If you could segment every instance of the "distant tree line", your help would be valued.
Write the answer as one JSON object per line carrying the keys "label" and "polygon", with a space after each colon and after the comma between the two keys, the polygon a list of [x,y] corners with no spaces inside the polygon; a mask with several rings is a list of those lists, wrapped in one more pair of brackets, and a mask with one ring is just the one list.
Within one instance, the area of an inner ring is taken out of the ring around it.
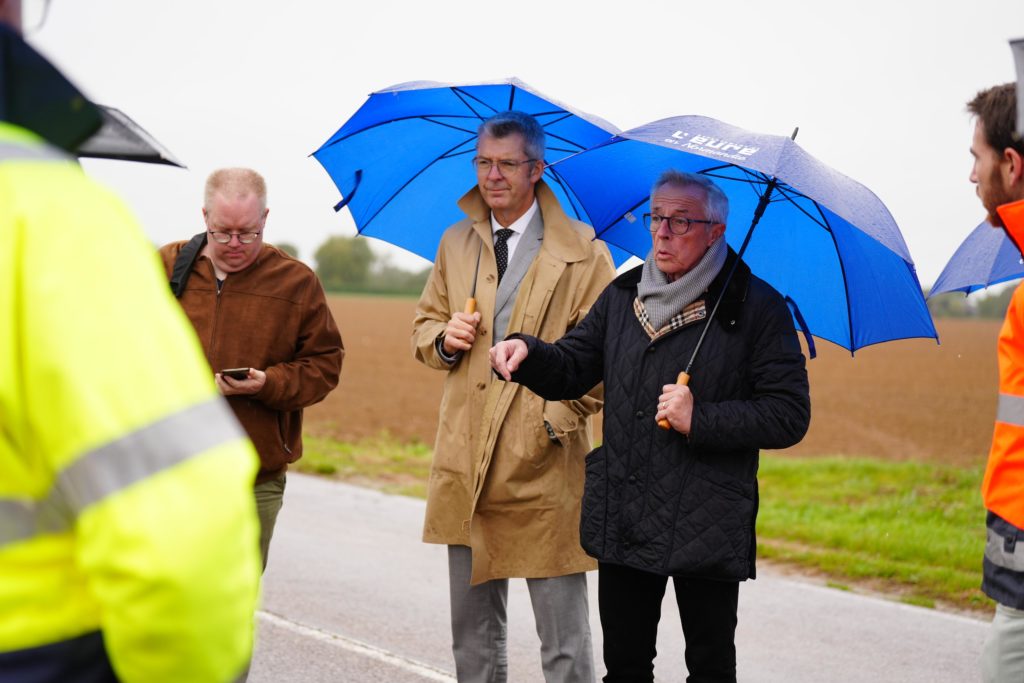
{"label": "distant tree line", "polygon": [[[316,272],[327,291],[411,295],[420,295],[430,272],[430,266],[416,273],[392,265],[372,252],[366,238],[334,236],[325,241],[315,252]],[[941,294],[927,300],[928,309],[934,318],[963,318],[1000,319],[1004,317],[1017,282],[1011,282],[999,289],[979,291],[967,296],[959,292]],[[277,247],[297,258],[298,249],[290,243],[276,243]]]}
{"label": "distant tree line", "polygon": [[1017,283],[1013,283],[1000,290],[977,292],[967,296],[959,292],[946,293],[937,295],[926,302],[933,318],[967,318],[1000,319],[1004,317]]}
{"label": "distant tree line", "polygon": [[366,238],[334,236],[326,240],[315,252],[316,271],[325,289],[330,292],[349,292],[406,295],[420,295],[430,272],[429,266],[418,272],[410,272],[390,264],[386,258],[382,259],[372,252]]}

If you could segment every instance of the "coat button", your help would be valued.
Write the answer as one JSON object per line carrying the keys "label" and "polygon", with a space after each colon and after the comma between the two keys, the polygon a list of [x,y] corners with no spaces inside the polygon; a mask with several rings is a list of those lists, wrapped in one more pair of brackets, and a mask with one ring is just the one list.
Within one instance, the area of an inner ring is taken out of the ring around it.
{"label": "coat button", "polygon": [[486,328],[479,328],[478,332],[480,336],[486,336],[488,332]]}
{"label": "coat button", "polygon": [[487,385],[485,383],[481,382],[476,384],[476,388],[479,390],[485,390]]}
{"label": "coat button", "polygon": [[488,274],[485,279],[488,283],[493,282],[494,282],[496,278],[494,274]]}
{"label": "coat button", "polygon": [[638,418],[642,418],[645,416],[645,412],[642,410],[638,410],[636,413],[636,417]]}
{"label": "coat button", "polygon": [[637,483],[637,479],[636,475],[630,475],[628,479],[628,483],[633,484]]}
{"label": "coat button", "polygon": [[654,352],[656,347],[654,345],[650,345],[647,349],[647,352],[650,353]]}

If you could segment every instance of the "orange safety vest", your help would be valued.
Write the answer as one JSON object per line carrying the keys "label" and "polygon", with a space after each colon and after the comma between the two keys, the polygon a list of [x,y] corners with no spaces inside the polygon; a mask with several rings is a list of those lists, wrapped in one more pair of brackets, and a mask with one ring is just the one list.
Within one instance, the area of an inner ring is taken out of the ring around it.
{"label": "orange safety vest", "polygon": [[[1019,528],[1024,529],[1024,285],[1019,285],[1013,295],[998,339],[999,401],[992,443],[982,487],[983,504],[990,511]],[[1019,246],[1024,244],[1024,200],[998,207],[999,214],[1008,231]]]}

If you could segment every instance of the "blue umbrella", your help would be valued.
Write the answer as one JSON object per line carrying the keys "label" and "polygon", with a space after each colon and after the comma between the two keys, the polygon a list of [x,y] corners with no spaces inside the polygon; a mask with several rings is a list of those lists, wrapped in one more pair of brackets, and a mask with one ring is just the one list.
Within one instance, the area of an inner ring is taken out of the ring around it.
{"label": "blue umbrella", "polygon": [[940,274],[930,292],[929,297],[948,292],[961,291],[966,295],[999,283],[1024,277],[1024,264],[1019,250],[1003,229],[997,229],[985,220],[975,228],[960,245]]}
{"label": "blue umbrella", "polygon": [[[359,110],[312,155],[328,173],[344,198],[335,207],[335,211],[347,205],[361,235],[379,238],[432,261],[444,229],[464,216],[455,203],[477,181],[472,165],[479,123],[498,112],[515,109],[533,115],[545,129],[547,146],[545,161],[551,163],[599,143],[619,131],[611,124],[542,95],[515,78],[495,82],[459,85],[420,81],[396,85],[372,94]],[[589,223],[580,206],[564,190],[557,174],[547,169],[544,176],[569,215]],[[617,264],[630,255],[613,248]]]}
{"label": "blue umbrella", "polygon": [[589,150],[559,162],[555,169],[588,213],[599,237],[642,257],[651,249],[651,238],[640,220],[653,182],[662,171],[671,168],[713,177],[730,198],[730,216],[726,236],[735,249],[749,239],[743,258],[756,274],[769,282],[788,299],[798,326],[806,332],[854,351],[865,346],[895,339],[937,336],[907,247],[887,208],[869,189],[811,157],[790,138],[752,133],[704,116],[683,116],[657,121],[625,132]]}

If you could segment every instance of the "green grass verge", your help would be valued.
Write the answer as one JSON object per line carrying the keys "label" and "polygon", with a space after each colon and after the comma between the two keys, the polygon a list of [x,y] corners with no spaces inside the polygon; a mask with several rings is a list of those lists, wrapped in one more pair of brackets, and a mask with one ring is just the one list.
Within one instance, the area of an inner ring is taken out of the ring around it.
{"label": "green grass verge", "polygon": [[[982,473],[980,468],[966,469],[918,463],[838,458],[792,458],[770,453],[762,455],[759,475],[761,500],[758,518],[758,557],[798,567],[825,577],[827,585],[847,589],[862,587],[893,595],[910,604],[929,606],[941,604],[964,609],[991,610],[991,603],[979,590],[984,542],[984,513],[978,492]],[[386,433],[357,443],[343,443],[328,438],[306,437],[304,457],[292,467],[299,471],[338,479],[399,494],[425,498],[431,455],[430,447],[421,443],[401,443]]]}
{"label": "green grass verge", "polygon": [[400,443],[385,432],[378,436],[355,443],[348,443],[321,437],[304,437],[304,456],[290,468],[301,472],[329,477],[375,488],[386,492],[422,498],[426,498],[426,486],[432,454],[431,448],[421,443]]}
{"label": "green grass verge", "polygon": [[758,520],[759,556],[808,568],[848,583],[860,583],[899,595],[904,602],[932,607],[936,601],[967,609],[989,609],[990,603],[979,590],[985,530],[979,491],[981,469],[965,469],[918,463],[836,458],[795,459],[769,454],[761,458],[760,482],[761,504]]}

